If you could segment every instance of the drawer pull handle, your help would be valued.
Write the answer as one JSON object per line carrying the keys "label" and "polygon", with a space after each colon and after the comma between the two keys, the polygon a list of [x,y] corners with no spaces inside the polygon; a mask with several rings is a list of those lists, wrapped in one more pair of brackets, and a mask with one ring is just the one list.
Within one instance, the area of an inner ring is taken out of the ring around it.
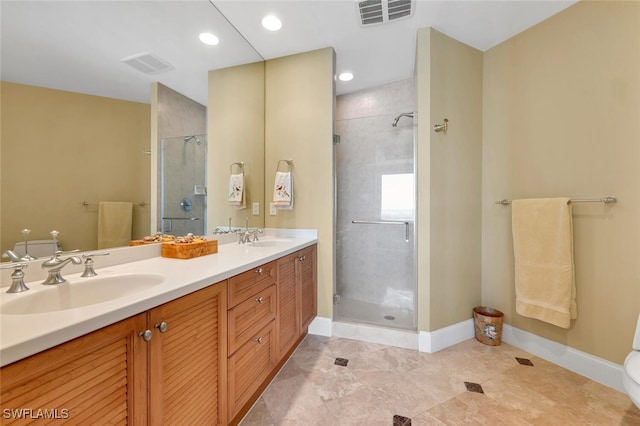
{"label": "drawer pull handle", "polygon": [[255,272],[260,275],[263,273],[263,269],[261,268],[260,268],[255,271]]}
{"label": "drawer pull handle", "polygon": [[264,298],[262,297],[257,297],[259,298],[255,299],[256,302],[260,304],[262,304],[264,302]]}
{"label": "drawer pull handle", "polygon": [[152,331],[147,329],[143,332],[139,332],[139,336],[143,338],[146,342],[149,342],[151,340],[152,336]]}
{"label": "drawer pull handle", "polygon": [[165,333],[167,330],[168,326],[166,322],[162,321],[161,323],[157,324],[154,325],[155,328],[159,329],[160,333]]}
{"label": "drawer pull handle", "polygon": [[263,340],[264,340],[263,337],[259,337],[254,340],[259,344],[262,344]]}

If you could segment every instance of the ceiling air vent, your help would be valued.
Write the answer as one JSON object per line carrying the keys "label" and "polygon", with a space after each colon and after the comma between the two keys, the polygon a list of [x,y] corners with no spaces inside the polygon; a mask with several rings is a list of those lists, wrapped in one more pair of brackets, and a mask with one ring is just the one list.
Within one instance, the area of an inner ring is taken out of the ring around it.
{"label": "ceiling air vent", "polygon": [[411,16],[413,13],[414,0],[365,0],[356,2],[360,18],[360,22],[362,26],[385,23],[402,18]]}
{"label": "ceiling air vent", "polygon": [[146,52],[127,57],[121,60],[125,63],[146,74],[155,74],[176,68],[173,65],[157,56]]}

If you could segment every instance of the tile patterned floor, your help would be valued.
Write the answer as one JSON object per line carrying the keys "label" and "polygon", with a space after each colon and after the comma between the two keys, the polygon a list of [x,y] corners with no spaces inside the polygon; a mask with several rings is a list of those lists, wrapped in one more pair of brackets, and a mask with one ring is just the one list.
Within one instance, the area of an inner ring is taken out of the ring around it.
{"label": "tile patterned floor", "polygon": [[[640,425],[640,411],[626,395],[504,343],[499,346],[488,346],[471,339],[434,354],[340,338],[330,338],[308,335],[243,420],[241,426],[297,425],[364,425],[368,426],[471,425],[483,424],[517,426],[522,425],[598,425]],[[465,382],[477,390],[469,391]]]}

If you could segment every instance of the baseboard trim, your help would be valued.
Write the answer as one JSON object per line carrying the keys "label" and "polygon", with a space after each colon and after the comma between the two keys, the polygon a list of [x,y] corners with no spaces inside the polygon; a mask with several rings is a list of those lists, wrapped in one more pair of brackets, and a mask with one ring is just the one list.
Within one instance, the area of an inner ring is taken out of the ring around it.
{"label": "baseboard trim", "polygon": [[503,329],[502,341],[512,345],[595,381],[620,391],[626,393],[623,384],[623,367],[619,365],[603,359],[523,330],[504,324]]}
{"label": "baseboard trim", "polygon": [[332,318],[320,317],[316,316],[310,324],[308,328],[308,333],[310,334],[328,337],[332,336]]}
{"label": "baseboard trim", "polygon": [[420,352],[434,353],[451,346],[474,337],[474,327],[473,320],[471,319],[430,332],[420,331],[418,348]]}

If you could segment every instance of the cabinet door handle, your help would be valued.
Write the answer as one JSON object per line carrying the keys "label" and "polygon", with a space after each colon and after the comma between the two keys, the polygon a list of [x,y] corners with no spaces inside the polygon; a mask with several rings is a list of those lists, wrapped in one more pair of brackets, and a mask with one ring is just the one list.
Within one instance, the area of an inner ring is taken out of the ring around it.
{"label": "cabinet door handle", "polygon": [[301,262],[305,260],[306,259],[306,255],[298,257],[298,260]]}
{"label": "cabinet door handle", "polygon": [[146,342],[149,342],[151,340],[152,336],[152,331],[147,329],[143,332],[139,332],[139,336],[143,338]]}
{"label": "cabinet door handle", "polygon": [[259,298],[255,299],[256,302],[260,304],[262,304],[264,302],[264,298],[262,297],[257,297]]}
{"label": "cabinet door handle", "polygon": [[262,344],[263,340],[264,340],[263,337],[259,337],[254,340],[259,344]]}
{"label": "cabinet door handle", "polygon": [[159,329],[160,333],[165,333],[167,330],[168,326],[166,322],[162,321],[162,322],[153,326],[157,329]]}
{"label": "cabinet door handle", "polygon": [[260,275],[263,273],[263,269],[261,268],[260,268],[255,271],[255,272]]}

